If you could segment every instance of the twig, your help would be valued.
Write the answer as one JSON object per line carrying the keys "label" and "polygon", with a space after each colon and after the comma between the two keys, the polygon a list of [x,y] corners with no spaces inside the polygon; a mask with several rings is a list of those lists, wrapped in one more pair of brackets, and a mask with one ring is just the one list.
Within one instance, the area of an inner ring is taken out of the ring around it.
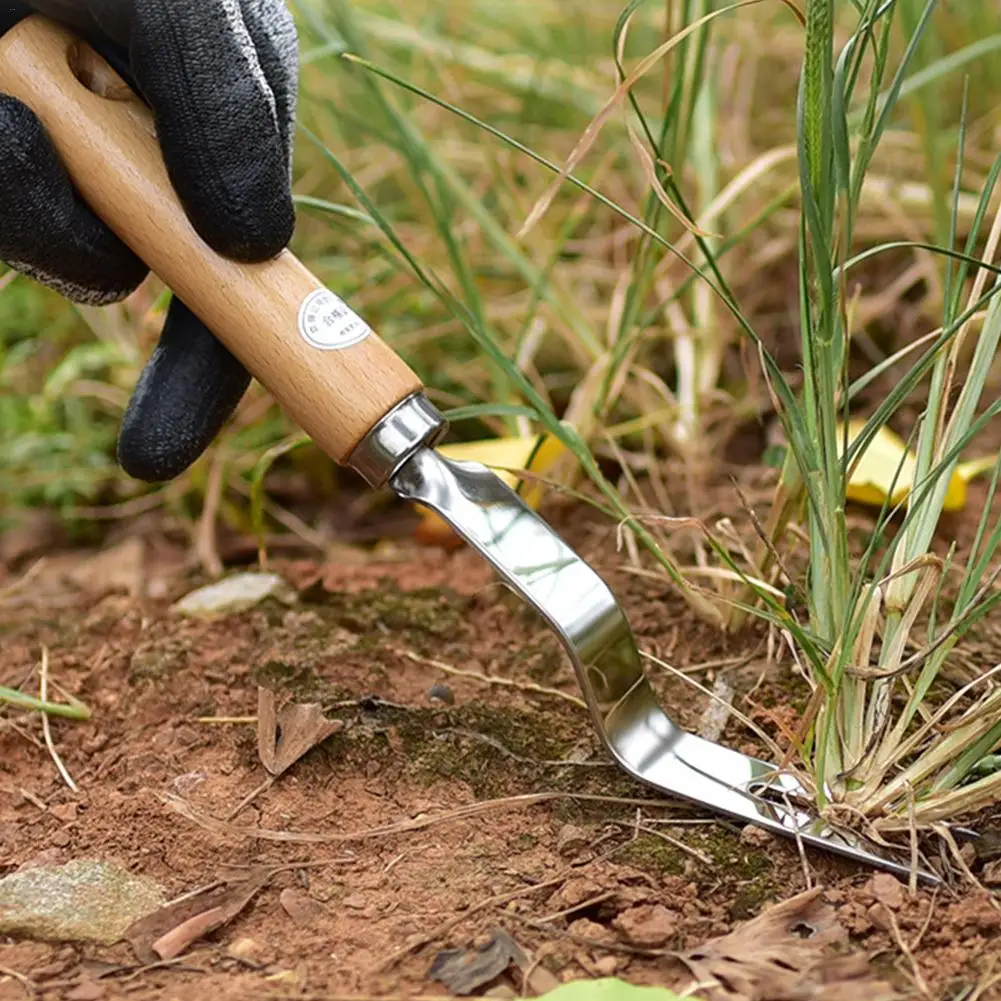
{"label": "twig", "polygon": [[[795,842],[800,860],[804,877],[806,890],[808,891],[813,889],[813,879],[800,830],[798,827],[793,830]],[[783,793],[783,798],[786,808],[790,815],[794,815],[795,812],[789,798],[788,794]]]}
{"label": "twig", "polygon": [[25,990],[29,995],[33,996],[37,993],[38,989],[37,985],[27,976],[5,966],[0,966],[0,974],[13,979],[20,983]]}
{"label": "twig", "polygon": [[44,812],[48,809],[46,803],[37,796],[25,788],[20,786],[18,790],[22,796],[30,802],[37,808]]}
{"label": "twig", "polygon": [[[570,864],[553,877],[544,881],[487,898],[450,919],[431,932],[400,948],[373,967],[370,972],[375,973],[384,971],[409,954],[420,949],[446,934],[469,917],[488,908],[530,895],[538,890],[561,884],[572,874],[587,868],[597,862],[605,860],[625,848],[626,842],[614,847],[592,859],[584,865]],[[509,916],[518,916],[513,912],[504,912]]]}
{"label": "twig", "polygon": [[908,882],[910,895],[914,897],[917,892],[917,875],[919,863],[919,852],[918,835],[915,808],[915,799],[913,786],[909,781],[906,785],[910,842],[910,869]]}
{"label": "twig", "polygon": [[7,599],[14,596],[28,584],[40,571],[46,563],[46,558],[42,557],[35,562],[20,578],[5,588],[0,589],[0,605]]}
{"label": "twig", "polygon": [[186,959],[190,959],[190,955],[157,961],[134,969],[125,976],[120,978],[115,977],[116,983],[126,983],[132,981],[149,972],[160,969],[172,968],[182,972],[191,972],[204,974],[209,972],[203,968],[185,964]]}
{"label": "twig", "polygon": [[938,895],[939,889],[937,886],[933,889],[930,901],[928,913],[919,931],[914,940],[910,945],[911,951],[916,951],[929,927],[934,913]]}
{"label": "twig", "polygon": [[644,824],[638,822],[634,825],[636,830],[661,839],[682,851],[690,855],[708,867],[714,864],[712,859],[703,853],[666,833],[659,831]]}
{"label": "twig", "polygon": [[429,944],[447,933],[471,916],[493,906],[505,903],[564,882],[574,867],[568,867],[558,875],[543,882],[493,896],[474,904],[458,915],[454,916],[431,931],[420,936],[412,942],[400,947],[375,965],[370,972],[375,973],[383,972],[407,956]]}
{"label": "twig", "polygon": [[195,542],[195,550],[203,570],[211,577],[218,577],[222,574],[224,567],[218,551],[216,525],[222,494],[225,466],[222,450],[217,448],[214,453],[209,471],[202,513],[197,526]]}
{"label": "twig", "polygon": [[485,675],[479,672],[465,670],[453,667],[435,659],[423,657],[411,651],[398,648],[392,648],[396,652],[414,662],[440,670],[448,675],[470,679],[491,685],[513,688],[519,690],[560,698],[582,709],[587,709],[586,703],[582,700],[558,689],[549,688],[530,682],[521,682],[506,678]]}
{"label": "twig", "polygon": [[931,997],[931,993],[914,956],[912,951],[904,941],[895,915],[891,909],[884,905],[883,910],[887,916],[892,935],[898,947],[910,965],[916,986],[925,997]]}
{"label": "twig", "polygon": [[[70,789],[75,793],[79,792],[78,787],[70,775],[56,750],[52,739],[50,722],[48,713],[42,711],[41,715],[44,740],[47,748],[61,776]],[[47,646],[43,645],[40,672],[40,699],[43,703],[48,701],[48,674],[49,658]]]}
{"label": "twig", "polygon": [[161,801],[181,815],[207,830],[230,836],[277,842],[311,844],[344,843],[424,830],[442,823],[470,819],[498,809],[531,806],[547,802],[565,800],[633,806],[637,805],[647,808],[677,809],[679,804],[672,800],[651,800],[604,795],[566,792],[547,792],[526,794],[470,804],[433,817],[421,817],[359,832],[322,834],[306,832],[300,833],[234,825],[205,814],[186,800],[172,793],[161,792],[156,794]]}
{"label": "twig", "polygon": [[[735,717],[762,740],[768,748],[770,753],[779,760],[783,757],[782,751],[771,737],[755,724],[745,715],[729,704],[728,709]],[[711,699],[718,701],[719,697],[707,688],[677,669],[672,665],[651,654],[641,651],[641,656],[651,661],[659,667],[680,678]]]}
{"label": "twig", "polygon": [[571,794],[551,793],[529,794],[467,805],[434,817],[422,817],[357,832],[343,833],[301,833],[237,826],[204,814],[187,801],[170,793],[159,793],[161,800],[176,811],[206,829],[234,836],[240,836],[269,841],[297,843],[338,843],[382,837],[422,830],[445,822],[472,818],[499,808],[528,806],[560,798],[573,798]]}
{"label": "twig", "polygon": [[970,881],[975,886],[982,891],[986,890],[983,885],[972,872],[964,859],[960,850],[951,832],[946,825],[938,824],[932,824],[930,828],[941,837],[947,844],[954,858],[958,863],[964,874]]}
{"label": "twig", "polygon": [[228,822],[233,820],[247,806],[274,783],[274,776],[268,775],[262,783],[246,796],[240,802],[224,819]]}

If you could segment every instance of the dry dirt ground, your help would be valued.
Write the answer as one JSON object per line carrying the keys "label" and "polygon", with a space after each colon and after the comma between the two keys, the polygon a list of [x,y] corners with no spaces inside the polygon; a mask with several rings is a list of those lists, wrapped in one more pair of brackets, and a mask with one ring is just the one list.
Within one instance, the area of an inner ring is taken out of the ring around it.
{"label": "dry dirt ground", "polygon": [[[36,692],[38,664],[46,651],[50,679],[92,707],[90,722],[53,722],[54,746],[80,791],[70,791],[45,746],[38,717],[9,711],[0,716],[0,876],[31,865],[89,858],[109,859],[158,882],[169,900],[222,880],[264,873],[259,890],[239,913],[167,963],[144,963],[129,944],[103,946],[0,939],[0,998],[159,999],[449,995],[433,971],[440,952],[482,944],[496,928],[505,930],[549,978],[509,971],[475,989],[502,997],[538,993],[538,984],[608,976],[684,989],[693,977],[672,954],[698,948],[813,885],[842,932],[832,952],[893,986],[894,997],[992,998],[1001,915],[990,891],[947,886],[911,896],[904,885],[851,864],[734,826],[634,784],[603,755],[556,642],[469,551],[421,548],[405,541],[366,556],[322,564],[303,559],[270,561],[296,590],[295,602],[273,601],[213,621],[172,615],[170,603],[206,581],[185,565],[185,551],[151,534],[114,544],[111,558],[81,551],[51,552],[33,578],[0,601],[0,683]],[[770,658],[762,630],[729,640],[695,619],[666,585],[623,572],[608,527],[576,530],[573,541],[617,590],[644,648],[709,688],[725,672],[736,691],[736,704],[778,739],[807,697],[788,660]],[[319,702],[340,729],[271,782],[260,760],[254,720],[261,686],[282,699]],[[698,729],[709,701],[679,675],[653,674],[664,703],[685,726]],[[875,996],[860,990],[825,993],[834,974],[822,965],[781,1001]],[[746,728],[731,718],[720,739],[737,748],[755,749]],[[736,982],[711,997],[781,999]],[[0,591],[23,573],[27,560],[0,580]]]}

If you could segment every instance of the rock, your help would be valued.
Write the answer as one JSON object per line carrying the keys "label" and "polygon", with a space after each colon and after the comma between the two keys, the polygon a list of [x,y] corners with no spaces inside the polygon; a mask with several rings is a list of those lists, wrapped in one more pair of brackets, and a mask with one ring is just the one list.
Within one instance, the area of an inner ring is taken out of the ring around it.
{"label": "rock", "polygon": [[611,923],[629,943],[640,948],[657,948],[666,944],[673,936],[678,928],[678,915],[659,904],[642,904],[621,912]]}
{"label": "rock", "polygon": [[871,878],[870,890],[879,903],[894,911],[900,910],[904,902],[903,888],[899,880],[889,873],[877,873]]}
{"label": "rock", "polygon": [[595,960],[593,965],[597,974],[602,977],[611,977],[618,971],[620,964],[620,959],[612,955],[606,955]]}
{"label": "rock", "polygon": [[597,883],[586,877],[574,877],[567,880],[563,885],[550,899],[549,904],[560,911],[577,907],[601,893],[601,889]]}
{"label": "rock", "polygon": [[218,616],[238,613],[253,607],[270,598],[289,604],[295,601],[295,593],[282,577],[273,573],[245,572],[232,575],[217,582],[189,593],[174,604],[171,610],[179,614],[193,616]]}
{"label": "rock", "polygon": [[889,910],[884,904],[877,902],[869,907],[866,912],[866,916],[872,927],[884,931],[888,931],[891,926],[889,915]]}
{"label": "rock", "polygon": [[455,702],[455,697],[453,692],[449,686],[442,683],[437,683],[432,685],[428,692],[428,697],[430,701],[436,701],[441,702],[447,705],[453,705]]}
{"label": "rock", "polygon": [[324,907],[301,889],[287,888],[280,893],[279,901],[282,907],[295,924],[303,926],[308,925],[324,915],[325,911]]}
{"label": "rock", "polygon": [[584,829],[571,824],[565,824],[561,829],[557,838],[557,852],[564,857],[571,857],[590,846],[592,840]]}
{"label": "rock", "polygon": [[227,953],[231,956],[238,959],[253,960],[257,958],[260,952],[260,944],[250,937],[241,937],[230,944],[227,949]]}
{"label": "rock", "polygon": [[0,880],[0,934],[47,941],[90,941],[109,946],[119,941],[129,925],[161,907],[165,902],[160,889],[153,881],[133,874],[113,863],[91,860],[75,860],[63,865],[22,869]]}
{"label": "rock", "polygon": [[758,826],[748,824],[741,830],[740,839],[741,843],[748,846],[758,848],[767,848],[773,841],[773,835],[768,831]]}
{"label": "rock", "polygon": [[606,927],[588,919],[582,918],[569,924],[567,931],[570,935],[598,943],[607,943],[614,940],[614,937]]}

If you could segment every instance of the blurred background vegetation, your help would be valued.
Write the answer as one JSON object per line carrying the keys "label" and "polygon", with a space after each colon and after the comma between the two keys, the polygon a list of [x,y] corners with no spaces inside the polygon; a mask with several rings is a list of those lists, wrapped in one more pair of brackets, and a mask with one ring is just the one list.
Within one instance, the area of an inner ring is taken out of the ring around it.
{"label": "blurred background vegetation", "polygon": [[[661,195],[671,185],[703,231],[729,289],[795,384],[798,351],[796,99],[804,31],[793,10],[780,0],[738,6],[691,33],[651,66],[604,125],[552,203],[526,234],[521,228],[619,82],[617,58],[626,73],[680,30],[723,4],[710,0],[624,2],[547,0],[302,0],[292,4],[300,26],[303,69],[295,188],[300,220],[292,249],[417,369],[437,404],[457,415],[453,439],[539,431],[517,407],[525,401],[503,367],[489,360],[447,299],[417,277],[345,178],[352,179],[426,276],[435,276],[560,416],[570,420],[598,456],[630,474],[648,473],[657,457],[677,457],[693,465],[724,451],[741,428],[757,428],[773,407],[757,361],[729,312],[677,255],[706,267],[696,238]],[[0,533],[40,507],[55,512],[75,538],[92,538],[121,517],[158,510],[193,526],[210,498],[214,516],[237,531],[249,531],[253,473],[268,449],[284,452],[298,434],[255,383],[231,427],[190,471],[172,484],[151,487],[131,481],[114,464],[115,435],[128,395],[158,333],[164,295],[154,280],[123,305],[101,310],[74,307],[26,278],[0,274]],[[962,102],[969,103],[957,237],[962,240],[1001,139],[1001,6],[953,0],[938,5],[892,124],[867,178],[856,235],[859,246],[893,239],[946,243]],[[851,332],[859,365],[874,364],[935,323],[942,305],[942,259],[912,248],[880,256],[855,291]],[[343,476],[315,450],[296,448],[278,462],[266,483],[270,517],[309,537],[309,526],[283,511],[288,497],[309,495],[329,502]],[[922,4],[900,0],[894,63]],[[848,27],[858,20],[852,4],[841,3]],[[759,460],[766,441],[762,433],[749,457]]]}

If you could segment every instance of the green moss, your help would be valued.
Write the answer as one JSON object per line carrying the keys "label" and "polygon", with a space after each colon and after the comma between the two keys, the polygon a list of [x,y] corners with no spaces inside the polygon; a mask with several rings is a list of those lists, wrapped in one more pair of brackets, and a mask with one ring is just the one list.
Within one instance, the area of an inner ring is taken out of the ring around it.
{"label": "green moss", "polygon": [[351,697],[342,686],[333,685],[317,674],[311,659],[279,659],[275,658],[254,666],[251,673],[252,679],[263,687],[290,695],[298,702],[332,702]]}
{"label": "green moss", "polygon": [[189,654],[189,647],[186,642],[171,638],[160,641],[151,641],[138,647],[131,658],[129,670],[129,682],[135,684],[145,681],[162,681],[180,670],[186,664]]}
{"label": "green moss", "polygon": [[462,617],[470,601],[442,588],[426,588],[403,592],[391,579],[384,579],[379,587],[355,593],[339,592],[310,597],[320,600],[324,610],[324,618],[355,633],[374,639],[384,638],[388,634],[419,634],[440,638],[454,638],[467,630]]}
{"label": "green moss", "polygon": [[629,843],[619,856],[622,861],[653,875],[681,875],[684,871],[685,859],[689,857],[684,851],[661,838],[645,834],[641,834]]}

